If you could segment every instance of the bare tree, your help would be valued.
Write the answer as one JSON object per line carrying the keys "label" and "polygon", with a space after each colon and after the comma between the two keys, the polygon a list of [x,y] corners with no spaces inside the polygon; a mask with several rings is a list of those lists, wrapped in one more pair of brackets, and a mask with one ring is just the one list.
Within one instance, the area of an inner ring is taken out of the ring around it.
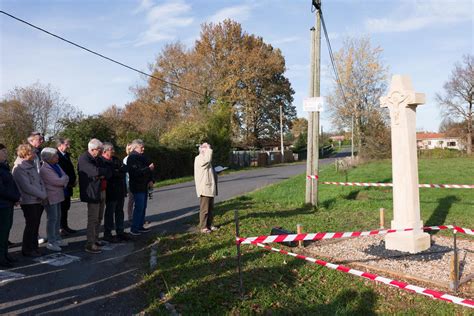
{"label": "bare tree", "polygon": [[27,108],[19,102],[14,100],[5,100],[0,102],[0,142],[4,144],[8,147],[9,151],[12,156],[17,146],[26,140],[26,138],[33,128],[33,119]]}
{"label": "bare tree", "polygon": [[[379,99],[386,90],[387,67],[382,64],[381,57],[382,49],[378,47],[372,47],[369,38],[349,38],[344,41],[343,46],[335,55],[335,61],[344,94],[343,95],[335,77],[333,87],[327,98],[328,108],[330,108],[332,121],[336,128],[346,130],[351,128],[354,119],[354,134],[359,151],[364,153],[371,157],[376,157],[378,153],[382,154],[390,152],[390,143],[388,130],[386,126],[388,119],[387,113],[380,108]],[[374,149],[372,153],[367,152],[369,148]],[[383,148],[379,147],[384,144]]]}
{"label": "bare tree", "polygon": [[444,84],[444,94],[437,94],[436,99],[441,109],[442,114],[445,120],[454,121],[459,121],[465,124],[467,132],[466,135],[466,146],[468,155],[472,154],[473,113],[474,85],[474,55],[464,55],[462,63],[456,63],[454,68],[452,71],[449,81]]}
{"label": "bare tree", "polygon": [[26,107],[31,115],[33,120],[33,128],[43,134],[51,137],[57,135],[63,127],[62,122],[69,119],[73,119],[81,114],[74,106],[70,105],[64,97],[56,90],[50,84],[46,85],[37,82],[27,87],[16,87],[6,95],[8,100],[16,100]]}

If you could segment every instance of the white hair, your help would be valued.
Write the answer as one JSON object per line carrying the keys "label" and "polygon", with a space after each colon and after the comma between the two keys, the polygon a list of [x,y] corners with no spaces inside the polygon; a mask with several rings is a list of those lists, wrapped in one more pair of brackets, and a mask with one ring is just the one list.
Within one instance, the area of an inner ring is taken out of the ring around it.
{"label": "white hair", "polygon": [[130,151],[134,151],[137,147],[141,147],[145,145],[144,144],[143,140],[139,139],[136,139],[132,141],[130,145]]}
{"label": "white hair", "polygon": [[90,151],[95,149],[99,149],[103,147],[103,143],[99,140],[95,138],[94,138],[90,140],[88,144],[88,150]]}
{"label": "white hair", "polygon": [[43,161],[48,162],[56,155],[57,155],[57,149],[49,147],[47,147],[43,149],[40,154],[41,158]]}
{"label": "white hair", "polygon": [[104,142],[103,145],[103,150],[104,152],[112,150],[114,150],[114,147],[112,143],[108,142]]}

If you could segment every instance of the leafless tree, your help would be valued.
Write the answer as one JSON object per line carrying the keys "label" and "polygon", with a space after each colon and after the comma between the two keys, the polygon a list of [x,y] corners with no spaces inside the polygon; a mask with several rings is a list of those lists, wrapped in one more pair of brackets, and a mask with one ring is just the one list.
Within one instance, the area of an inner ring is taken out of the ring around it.
{"label": "leafless tree", "polygon": [[464,123],[467,131],[466,136],[466,146],[468,155],[472,154],[473,113],[474,89],[474,55],[463,55],[463,59],[462,63],[456,63],[449,79],[443,86],[444,90],[444,94],[437,94],[436,98],[441,110],[443,117],[452,121],[459,121]]}

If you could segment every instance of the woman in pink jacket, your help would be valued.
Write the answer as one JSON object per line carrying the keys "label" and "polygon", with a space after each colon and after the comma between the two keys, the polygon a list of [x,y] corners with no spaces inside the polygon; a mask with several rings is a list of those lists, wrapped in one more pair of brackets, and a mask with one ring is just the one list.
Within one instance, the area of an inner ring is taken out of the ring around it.
{"label": "woman in pink jacket", "polygon": [[41,152],[41,158],[44,162],[40,170],[40,176],[46,188],[49,203],[46,207],[47,219],[47,235],[48,243],[46,247],[50,250],[55,251],[62,251],[61,246],[67,246],[67,242],[63,241],[60,236],[60,225],[61,203],[64,199],[64,190],[66,189],[69,179],[68,177],[58,164],[58,156],[56,148],[44,148]]}

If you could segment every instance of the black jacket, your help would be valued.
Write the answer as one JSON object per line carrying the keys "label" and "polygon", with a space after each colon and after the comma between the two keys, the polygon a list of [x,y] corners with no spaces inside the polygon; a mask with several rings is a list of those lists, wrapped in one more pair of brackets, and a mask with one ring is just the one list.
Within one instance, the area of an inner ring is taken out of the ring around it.
{"label": "black jacket", "polygon": [[79,157],[78,162],[79,190],[80,188],[80,198],[82,202],[93,203],[100,203],[100,188],[101,178],[110,178],[111,174],[110,169],[103,166],[102,160],[98,158],[94,158],[89,152],[85,152]]}
{"label": "black jacket", "polygon": [[129,155],[127,159],[127,164],[129,176],[129,185],[131,193],[142,193],[148,191],[148,183],[153,180],[153,173],[149,166],[151,163],[149,159],[145,156],[134,151],[132,151]]}
{"label": "black jacket", "polygon": [[10,208],[14,206],[14,204],[20,200],[20,193],[18,189],[11,173],[9,167],[7,163],[0,163],[0,208]]}
{"label": "black jacket", "polygon": [[106,198],[107,201],[116,201],[122,199],[126,196],[127,192],[126,186],[125,177],[127,170],[127,166],[123,164],[121,160],[113,155],[112,160],[108,160],[103,157],[99,158],[102,160],[103,165],[109,169],[111,173],[111,177],[107,179]]}
{"label": "black jacket", "polygon": [[61,152],[58,151],[58,155],[59,159],[58,163],[59,165],[69,178],[69,181],[66,189],[70,197],[73,193],[73,188],[75,183],[77,179],[75,169],[73,164],[70,158],[70,154],[65,152],[64,156]]}

